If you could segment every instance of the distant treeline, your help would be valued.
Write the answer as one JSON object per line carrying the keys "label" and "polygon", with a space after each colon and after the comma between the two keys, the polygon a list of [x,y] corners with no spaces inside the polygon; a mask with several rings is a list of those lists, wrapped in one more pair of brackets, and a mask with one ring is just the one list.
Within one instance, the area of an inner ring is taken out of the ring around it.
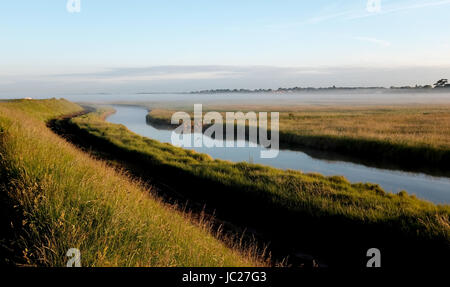
{"label": "distant treeline", "polygon": [[305,91],[309,91],[332,90],[346,90],[369,89],[387,89],[383,87],[339,87],[333,86],[331,87],[321,87],[317,88],[313,87],[295,87],[289,88],[267,89],[218,89],[206,90],[194,91],[190,92],[191,94],[206,93],[204,94],[217,93],[251,93],[274,92],[286,92]]}
{"label": "distant treeline", "polygon": [[426,85],[404,86],[391,86],[390,88],[382,87],[338,87],[334,86],[328,87],[318,87],[320,88],[312,87],[301,87],[283,88],[281,87],[277,89],[216,89],[195,91],[189,92],[192,94],[200,94],[223,93],[253,93],[276,92],[286,92],[309,91],[336,90],[355,90],[362,89],[366,90],[377,89],[422,89],[445,88],[450,88],[450,84],[449,84],[447,79],[441,79],[433,85]]}

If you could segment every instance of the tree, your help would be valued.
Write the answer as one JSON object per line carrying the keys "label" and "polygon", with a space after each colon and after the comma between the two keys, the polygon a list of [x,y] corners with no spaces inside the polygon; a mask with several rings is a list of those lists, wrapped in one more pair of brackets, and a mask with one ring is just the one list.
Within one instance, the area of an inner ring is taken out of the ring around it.
{"label": "tree", "polygon": [[439,88],[446,87],[446,86],[448,83],[448,79],[441,79],[434,84],[435,88]]}

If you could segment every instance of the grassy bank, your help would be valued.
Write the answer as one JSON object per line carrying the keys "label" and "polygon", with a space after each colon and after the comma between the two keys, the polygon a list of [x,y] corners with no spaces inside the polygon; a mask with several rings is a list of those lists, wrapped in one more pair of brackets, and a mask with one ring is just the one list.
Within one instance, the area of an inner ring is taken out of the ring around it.
{"label": "grassy bank", "polygon": [[87,155],[53,133],[46,126],[45,121],[58,116],[80,112],[82,107],[64,100],[22,100],[0,103],[0,178],[2,241],[1,256],[3,264],[54,266],[64,266],[68,259],[65,254],[69,248],[78,248],[81,252],[82,266],[252,266],[265,264],[255,258],[249,248],[244,250],[230,240],[225,244],[216,238],[206,222],[198,222],[162,203],[151,195],[149,188]]}
{"label": "grassy bank", "polygon": [[[303,147],[336,152],[356,157],[360,159],[376,160],[399,165],[407,169],[427,169],[441,173],[448,173],[450,169],[450,106],[439,106],[419,107],[415,106],[365,107],[279,107],[251,106],[237,107],[233,106],[217,107],[205,107],[205,112],[209,110],[222,111],[280,111],[280,143],[286,147],[294,148]],[[161,125],[169,125],[174,110],[155,109],[150,112],[147,118],[150,122]]]}
{"label": "grassy bank", "polygon": [[386,193],[378,185],[358,183],[353,184],[341,177],[326,177],[316,174],[305,174],[295,171],[285,171],[263,166],[244,163],[234,163],[211,159],[208,155],[200,154],[142,137],[127,130],[124,126],[108,123],[103,120],[103,114],[98,112],[71,119],[71,126],[90,148],[99,149],[125,161],[131,161],[141,166],[143,173],[147,172],[188,198],[205,203],[216,210],[218,215],[232,221],[251,226],[266,234],[267,238],[295,248],[299,248],[323,257],[332,265],[339,266],[343,264],[362,266],[368,248],[378,246],[391,264],[423,265],[431,259],[435,262],[445,262],[450,252],[450,206],[439,206],[418,199],[403,192],[397,195]]}

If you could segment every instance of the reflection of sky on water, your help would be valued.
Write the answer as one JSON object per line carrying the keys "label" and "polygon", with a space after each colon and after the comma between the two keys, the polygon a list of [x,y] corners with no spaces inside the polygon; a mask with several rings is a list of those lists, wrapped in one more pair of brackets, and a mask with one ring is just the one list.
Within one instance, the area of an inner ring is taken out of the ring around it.
{"label": "reflection of sky on water", "polygon": [[[352,182],[369,182],[376,183],[383,187],[386,191],[398,192],[401,190],[405,190],[422,198],[438,203],[450,203],[450,179],[446,178],[429,176],[424,174],[389,170],[369,167],[359,164],[340,161],[333,161],[313,158],[305,153],[299,151],[281,150],[276,158],[270,159],[264,159],[260,158],[261,146],[237,148],[235,142],[233,147],[217,147],[213,148],[199,147],[191,147],[195,151],[208,154],[215,158],[236,162],[243,161],[267,165],[279,168],[299,170],[303,172],[315,172],[327,175],[343,175]],[[109,117],[108,121],[125,125],[130,130],[141,135],[163,142],[170,143],[171,139],[172,131],[168,130],[160,130],[146,124],[146,118],[147,110],[142,108],[132,107],[115,106],[117,113]],[[218,141],[202,135],[202,140],[209,143]]]}

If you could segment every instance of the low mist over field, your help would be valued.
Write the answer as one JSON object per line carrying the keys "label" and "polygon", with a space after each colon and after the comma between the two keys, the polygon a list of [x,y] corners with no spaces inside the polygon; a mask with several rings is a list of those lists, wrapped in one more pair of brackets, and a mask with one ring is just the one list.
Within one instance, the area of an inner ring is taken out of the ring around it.
{"label": "low mist over field", "polygon": [[[403,267],[416,277],[429,269],[436,276],[448,274],[450,263],[450,0],[331,0],[309,1],[243,0],[100,1],[78,0],[44,1],[2,0],[0,10],[0,253],[0,265],[16,267],[70,267],[54,269],[12,268],[14,280],[25,278],[36,284],[36,276],[43,274],[47,285],[58,271],[73,279],[84,273],[106,275],[94,267],[161,267],[120,271],[119,277],[142,278],[149,284],[162,281],[166,286],[299,286],[308,270],[322,279],[322,270],[354,272],[376,269],[398,275]],[[107,269],[112,279],[118,269]],[[375,274],[365,272],[370,281]]]}

